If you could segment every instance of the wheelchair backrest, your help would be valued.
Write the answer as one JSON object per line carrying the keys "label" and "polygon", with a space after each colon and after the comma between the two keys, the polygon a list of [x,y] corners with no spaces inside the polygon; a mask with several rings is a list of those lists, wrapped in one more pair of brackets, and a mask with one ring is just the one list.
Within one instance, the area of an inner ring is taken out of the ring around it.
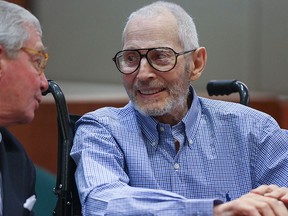
{"label": "wheelchair backrest", "polygon": [[58,133],[58,141],[57,174],[56,185],[54,189],[54,192],[57,197],[57,201],[56,206],[53,212],[53,215],[58,216],[76,216],[81,215],[81,206],[77,189],[75,181],[74,174],[76,169],[76,165],[73,160],[70,156],[70,152],[73,144],[73,139],[75,132],[75,123],[81,116],[77,115],[73,115],[68,113],[68,109],[65,97],[60,87],[55,81],[49,80],[49,87],[47,91],[42,94],[52,93],[56,105],[57,111]]}

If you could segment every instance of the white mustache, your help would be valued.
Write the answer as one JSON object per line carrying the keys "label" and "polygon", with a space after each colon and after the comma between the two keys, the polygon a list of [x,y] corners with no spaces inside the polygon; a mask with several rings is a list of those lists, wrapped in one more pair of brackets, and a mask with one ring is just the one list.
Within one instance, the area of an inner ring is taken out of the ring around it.
{"label": "white mustache", "polygon": [[141,92],[141,89],[153,89],[150,91],[155,91],[155,89],[163,89],[167,87],[162,83],[161,83],[157,80],[152,80],[154,81],[144,82],[136,82],[134,86],[134,90],[140,90]]}

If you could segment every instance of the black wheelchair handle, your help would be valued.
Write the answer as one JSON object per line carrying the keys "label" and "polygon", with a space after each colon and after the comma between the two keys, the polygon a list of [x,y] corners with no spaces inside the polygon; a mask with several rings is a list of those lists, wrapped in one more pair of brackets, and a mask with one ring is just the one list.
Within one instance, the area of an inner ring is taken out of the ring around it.
{"label": "black wheelchair handle", "polygon": [[57,110],[58,130],[58,136],[62,138],[62,148],[58,150],[58,158],[63,162],[59,163],[63,166],[58,165],[57,176],[57,181],[55,191],[56,194],[60,194],[70,190],[70,182],[68,181],[67,174],[70,167],[66,166],[68,160],[72,160],[69,156],[73,140],[72,132],[70,126],[70,119],[68,109],[66,103],[65,97],[63,92],[59,85],[53,80],[48,80],[49,85],[47,91],[43,92],[42,95],[46,95],[49,93],[51,93],[55,101]]}
{"label": "black wheelchair handle", "polygon": [[236,80],[212,80],[208,82],[207,87],[207,91],[210,97],[211,96],[216,95],[214,96],[223,95],[229,95],[232,93],[238,92],[240,96],[240,103],[244,105],[248,105],[249,103],[249,93],[248,88],[243,82]]}

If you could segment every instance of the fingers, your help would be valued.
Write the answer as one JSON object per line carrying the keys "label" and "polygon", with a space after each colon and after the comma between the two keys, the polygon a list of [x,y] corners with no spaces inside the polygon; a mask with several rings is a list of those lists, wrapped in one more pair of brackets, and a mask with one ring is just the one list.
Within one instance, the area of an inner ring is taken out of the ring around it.
{"label": "fingers", "polygon": [[273,206],[273,210],[275,215],[280,216],[284,215],[288,215],[288,211],[286,206],[285,205],[282,201],[274,200],[276,201],[272,201],[276,203]]}
{"label": "fingers", "polygon": [[288,213],[287,209],[283,203],[274,198],[268,197],[254,193],[250,193],[243,196],[236,200],[216,206],[214,209],[214,215],[237,215],[242,216],[240,215],[263,216],[284,216],[288,215]]}
{"label": "fingers", "polygon": [[278,188],[279,188],[278,186],[274,185],[262,185],[257,188],[250,191],[253,193],[255,193],[261,195],[266,195],[264,194],[269,193]]}
{"label": "fingers", "polygon": [[214,215],[223,215],[228,216],[237,215],[242,216],[240,215],[263,216],[288,216],[288,209],[287,211],[288,203],[288,188],[281,187],[281,188],[275,185],[263,185],[253,190],[249,193],[244,195],[238,199],[219,205],[214,208]]}
{"label": "fingers", "polygon": [[[261,204],[259,205],[263,205],[261,209],[259,209],[261,212],[263,216],[265,212],[265,211],[269,209],[270,210],[274,212],[269,214],[274,215],[279,215],[279,216],[283,215],[288,215],[288,211],[286,207],[283,202],[278,200],[274,198],[262,196]],[[262,212],[263,210],[264,212]]]}
{"label": "fingers", "polygon": [[286,204],[287,206],[288,204],[288,188],[283,187],[279,187],[275,185],[262,185],[255,189],[250,192],[254,193],[268,197],[274,198],[280,200]]}

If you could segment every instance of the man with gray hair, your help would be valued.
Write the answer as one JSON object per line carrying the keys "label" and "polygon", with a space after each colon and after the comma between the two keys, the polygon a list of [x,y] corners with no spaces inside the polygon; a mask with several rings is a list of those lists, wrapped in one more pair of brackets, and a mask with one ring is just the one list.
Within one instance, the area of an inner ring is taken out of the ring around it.
{"label": "man with gray hair", "polygon": [[76,180],[82,205],[83,215],[171,215],[175,216],[194,215],[213,215],[217,216],[244,215],[262,216],[287,215],[288,195],[288,131],[280,128],[276,121],[269,115],[237,103],[213,100],[197,96],[196,92],[191,84],[199,78],[206,64],[207,55],[205,47],[199,47],[195,25],[191,17],[178,5],[169,2],[157,1],[131,14],[123,32],[123,48],[113,58],[117,68],[122,75],[122,80],[130,101],[125,107],[119,108],[106,107],[84,115],[77,123],[77,129],[71,154],[77,165]]}
{"label": "man with gray hair", "polygon": [[16,124],[25,124],[31,122],[34,117],[35,111],[38,107],[42,99],[42,92],[48,89],[48,81],[43,73],[48,59],[48,55],[42,42],[42,32],[40,24],[37,18],[25,9],[15,4],[4,1],[0,1],[0,192],[0,215],[9,216],[34,215],[32,208],[36,201],[35,190],[35,169],[33,164],[26,153],[23,147],[11,133],[6,128]]}

